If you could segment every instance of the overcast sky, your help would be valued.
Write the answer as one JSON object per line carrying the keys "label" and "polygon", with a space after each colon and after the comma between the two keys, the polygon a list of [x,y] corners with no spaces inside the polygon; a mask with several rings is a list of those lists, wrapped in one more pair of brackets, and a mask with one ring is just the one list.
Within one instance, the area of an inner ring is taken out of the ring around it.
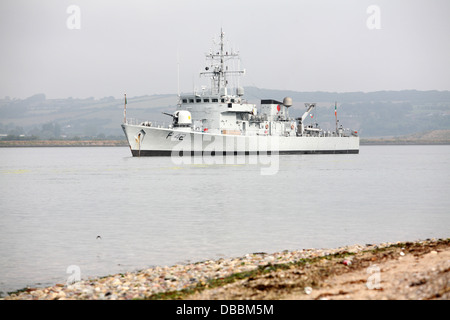
{"label": "overcast sky", "polygon": [[[344,92],[415,89],[420,90],[450,90],[450,0],[237,0],[166,0],[162,1],[112,0],[0,0],[0,97],[25,98],[37,93],[44,93],[50,98],[122,97],[124,92],[131,96],[177,92],[177,51],[180,63],[180,84],[182,92],[191,92],[194,84],[199,82],[198,72],[205,66],[204,54],[209,51],[213,37],[218,37],[222,26],[230,43],[240,51],[242,66],[247,73],[240,83],[245,86],[302,91],[323,91]],[[77,5],[80,13],[79,20],[73,15],[74,11],[66,12],[70,5]],[[379,17],[374,11],[366,12],[370,4],[379,7]]]}

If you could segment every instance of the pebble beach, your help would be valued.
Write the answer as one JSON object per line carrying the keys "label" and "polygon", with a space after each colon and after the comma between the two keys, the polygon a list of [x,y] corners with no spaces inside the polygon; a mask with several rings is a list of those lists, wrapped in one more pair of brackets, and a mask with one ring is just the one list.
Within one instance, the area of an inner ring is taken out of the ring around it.
{"label": "pebble beach", "polygon": [[[241,257],[210,260],[195,263],[181,264],[170,266],[159,266],[143,270],[112,275],[98,278],[86,279],[70,284],[56,284],[52,287],[40,288],[28,287],[2,298],[4,300],[120,300],[147,299],[159,293],[176,291],[195,287],[199,285],[205,285],[213,279],[222,279],[238,273],[251,271],[266,265],[289,264],[304,259],[308,259],[346,253],[355,254],[360,252],[386,248],[400,243],[382,243],[380,244],[355,245],[329,249],[306,249],[295,251],[286,251],[271,253],[253,253]],[[422,243],[435,241],[428,239]]]}

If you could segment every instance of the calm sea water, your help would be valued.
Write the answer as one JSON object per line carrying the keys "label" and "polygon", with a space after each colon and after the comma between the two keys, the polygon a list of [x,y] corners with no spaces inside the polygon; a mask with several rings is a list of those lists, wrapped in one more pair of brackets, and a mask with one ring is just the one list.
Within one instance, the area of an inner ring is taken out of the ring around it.
{"label": "calm sea water", "polygon": [[155,265],[167,265],[243,255],[247,253],[333,247],[346,245],[413,240],[435,237],[449,237],[450,231],[450,146],[362,146],[360,155],[283,155],[278,158],[277,171],[272,175],[262,174],[263,164],[181,164],[173,162],[171,158],[131,158],[129,148],[0,148],[0,292],[7,292],[29,286],[43,286],[66,282],[69,276],[67,268],[73,265],[80,267],[81,279],[146,268]]}

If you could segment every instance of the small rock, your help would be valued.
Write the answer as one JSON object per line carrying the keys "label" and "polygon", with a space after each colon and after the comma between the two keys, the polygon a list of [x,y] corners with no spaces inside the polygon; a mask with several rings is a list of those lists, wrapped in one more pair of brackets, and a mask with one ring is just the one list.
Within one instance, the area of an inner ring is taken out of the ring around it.
{"label": "small rock", "polygon": [[45,299],[50,300],[52,300],[56,298],[57,296],[55,293],[51,293],[45,297]]}
{"label": "small rock", "polygon": [[310,295],[312,293],[313,289],[310,287],[305,287],[304,290],[307,295]]}
{"label": "small rock", "polygon": [[87,295],[91,295],[93,292],[94,291],[90,288],[84,288],[82,291],[83,294]]}

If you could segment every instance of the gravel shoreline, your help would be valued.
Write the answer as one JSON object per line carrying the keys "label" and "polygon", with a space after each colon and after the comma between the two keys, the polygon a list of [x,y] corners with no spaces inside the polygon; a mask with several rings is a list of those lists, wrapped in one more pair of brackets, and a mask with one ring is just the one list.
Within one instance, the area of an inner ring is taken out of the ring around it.
{"label": "gravel shoreline", "polygon": [[[196,263],[182,264],[170,266],[159,266],[135,272],[130,272],[83,280],[72,284],[57,284],[51,287],[43,288],[26,288],[2,298],[2,300],[124,300],[158,298],[158,294],[183,290],[203,286],[207,287],[210,282],[215,279],[224,279],[233,275],[254,271],[261,267],[291,264],[306,259],[311,259],[335,255],[351,255],[400,245],[404,242],[346,246],[332,249],[306,249],[295,251],[286,251],[271,253],[258,253],[248,254],[242,257],[211,260]],[[440,239],[428,239],[412,242],[417,245],[426,246],[443,240]]]}

